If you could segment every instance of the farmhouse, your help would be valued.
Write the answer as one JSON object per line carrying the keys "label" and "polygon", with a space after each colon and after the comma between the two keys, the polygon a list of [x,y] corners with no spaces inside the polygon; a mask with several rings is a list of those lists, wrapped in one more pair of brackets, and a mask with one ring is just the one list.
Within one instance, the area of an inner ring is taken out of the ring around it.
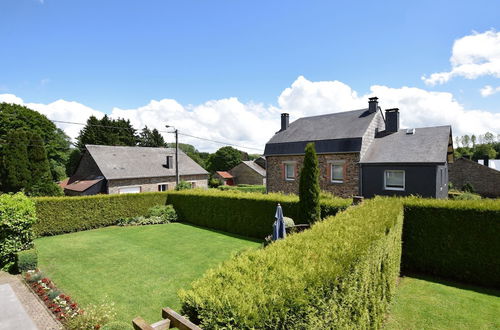
{"label": "farmhouse", "polygon": [[428,127],[405,129],[399,129],[399,109],[387,109],[384,114],[378,104],[378,98],[373,97],[369,99],[368,108],[358,110],[301,118],[289,125],[289,115],[285,113],[281,115],[281,129],[267,142],[264,153],[267,164],[267,191],[272,192],[298,193],[298,179],[303,160],[306,143],[314,142],[318,156],[320,171],[320,189],[345,197],[360,195],[367,197],[378,195],[419,195],[425,197],[446,198],[448,190],[448,163],[453,162],[453,151],[451,126]]}
{"label": "farmhouse", "polygon": [[[161,191],[174,189],[176,184],[175,159],[175,148],[162,148],[118,146],[86,145],[86,150],[82,157],[75,173],[63,186],[66,195],[92,195],[101,193],[110,194],[116,194]],[[190,182],[193,187],[200,188],[207,188],[208,173],[199,165],[179,149],[179,168],[180,180]]]}
{"label": "farmhouse", "polygon": [[266,178],[265,161],[262,157],[254,161],[243,161],[231,169],[230,173],[234,176],[236,184],[261,185],[266,185]]}

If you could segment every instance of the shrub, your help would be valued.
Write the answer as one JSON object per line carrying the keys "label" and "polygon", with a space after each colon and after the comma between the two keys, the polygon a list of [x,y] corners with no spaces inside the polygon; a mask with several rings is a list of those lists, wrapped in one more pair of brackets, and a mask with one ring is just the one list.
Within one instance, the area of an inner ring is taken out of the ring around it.
{"label": "shrub", "polygon": [[155,205],[148,210],[147,216],[150,217],[158,217],[164,219],[167,223],[169,222],[173,222],[177,220],[177,214],[173,206],[171,205]]}
{"label": "shrub", "polygon": [[253,192],[266,193],[266,187],[263,185],[246,185],[230,186],[222,185],[217,188],[220,190],[227,191],[227,190],[243,192]]}
{"label": "shrub", "polygon": [[[180,192],[173,192],[168,194],[168,204],[172,204],[177,212],[179,220],[202,226],[245,236],[258,238],[262,239],[271,233],[276,209],[278,202],[282,206],[284,215],[298,219],[298,197],[294,195],[247,193],[236,193],[232,191],[204,190],[191,190]],[[343,210],[350,205],[350,200],[337,198],[321,200],[322,217],[336,214],[339,210]]]}
{"label": "shrub", "polygon": [[222,185],[222,181],[219,179],[212,177],[208,182],[208,186],[211,188],[216,188]]}
{"label": "shrub", "polygon": [[407,273],[422,273],[487,286],[500,288],[500,259],[498,255],[500,248],[500,203],[496,200],[487,199],[468,201],[420,199],[416,198],[408,198],[405,202],[405,217],[403,235],[403,247],[402,270]]}
{"label": "shrub", "polygon": [[293,219],[289,217],[284,217],[283,219],[285,224],[285,228],[289,228],[294,226],[295,224]]}
{"label": "shrub", "polygon": [[151,216],[147,217],[143,216],[140,216],[136,217],[120,219],[117,224],[119,226],[135,226],[144,225],[163,224],[170,223],[170,221],[169,221],[164,218],[156,216]]}
{"label": "shrub", "polygon": [[105,303],[100,305],[91,305],[87,306],[83,313],[76,317],[70,319],[64,324],[66,329],[71,330],[90,330],[99,329],[106,324],[115,318],[116,314],[113,304]]}
{"label": "shrub", "polygon": [[455,200],[480,200],[481,198],[481,196],[480,195],[468,192],[465,192],[454,195],[453,198]]}
{"label": "shrub", "polygon": [[36,220],[36,215],[34,203],[22,193],[13,194],[0,194],[0,269],[8,269],[14,265],[17,253],[23,250],[30,249],[33,245],[33,240],[34,236],[32,227]]}
{"label": "shrub", "polygon": [[241,329],[264,328],[283,329],[380,328],[389,304],[393,295],[398,274],[401,249],[402,206],[398,199],[376,198],[316,224],[309,230],[276,242],[263,249],[246,252],[209,271],[200,279],[194,282],[190,290],[181,290],[179,294],[182,304],[181,312],[204,328],[234,328]]}
{"label": "shrub", "polygon": [[156,192],[154,193],[126,194],[118,195],[100,195],[80,197],[44,197],[34,198],[39,221],[35,224],[34,229],[38,235],[54,235],[64,233],[91,229],[115,224],[118,219],[145,215],[152,206],[165,204],[167,192]]}
{"label": "shrub", "polygon": [[319,174],[318,160],[313,142],[306,144],[304,160],[300,175],[299,188],[299,218],[301,222],[311,224],[319,220],[320,220],[320,208],[319,201],[320,197]]}
{"label": "shrub", "polygon": [[20,272],[25,272],[29,270],[34,270],[37,268],[38,258],[37,251],[34,249],[29,249],[27,250],[21,251],[17,253],[17,258],[16,262],[17,266],[17,270]]}
{"label": "shrub", "polygon": [[462,191],[471,193],[475,193],[475,190],[472,184],[468,182],[464,184],[462,188]]}
{"label": "shrub", "polygon": [[192,187],[191,183],[184,181],[180,181],[179,184],[176,185],[175,189],[176,191],[187,190],[192,189]]}

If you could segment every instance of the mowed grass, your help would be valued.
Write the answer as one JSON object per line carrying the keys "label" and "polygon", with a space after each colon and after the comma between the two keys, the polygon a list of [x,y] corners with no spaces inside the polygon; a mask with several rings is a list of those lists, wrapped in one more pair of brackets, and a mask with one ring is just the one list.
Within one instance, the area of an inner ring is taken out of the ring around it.
{"label": "mowed grass", "polygon": [[104,301],[113,302],[117,313],[117,320],[130,321],[137,316],[141,316],[151,323],[161,319],[161,308],[168,306],[178,311],[180,305],[177,295],[179,288],[188,288],[192,281],[198,278],[207,270],[230,258],[236,252],[259,246],[259,242],[241,237],[226,234],[180,223],[126,227],[111,227],[37,239],[35,243],[39,254],[39,267],[58,287],[71,296],[81,305],[96,304]]}
{"label": "mowed grass", "polygon": [[500,291],[481,288],[444,281],[439,281],[429,278],[417,279],[419,278],[404,277],[399,284],[395,299],[392,304],[386,327],[388,329],[500,329]]}

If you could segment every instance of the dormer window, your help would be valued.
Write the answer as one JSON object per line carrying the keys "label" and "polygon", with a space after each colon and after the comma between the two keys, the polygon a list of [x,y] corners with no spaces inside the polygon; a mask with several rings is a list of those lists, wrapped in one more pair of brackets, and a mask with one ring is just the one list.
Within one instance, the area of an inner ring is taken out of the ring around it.
{"label": "dormer window", "polygon": [[169,169],[173,168],[173,156],[166,156],[166,162],[165,166],[168,170]]}

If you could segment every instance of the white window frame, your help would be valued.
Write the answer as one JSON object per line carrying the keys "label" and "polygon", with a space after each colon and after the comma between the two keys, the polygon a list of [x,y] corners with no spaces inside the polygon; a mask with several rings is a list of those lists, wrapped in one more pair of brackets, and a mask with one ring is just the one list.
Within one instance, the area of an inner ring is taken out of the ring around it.
{"label": "white window frame", "polygon": [[[295,181],[296,177],[296,162],[295,162],[289,161],[291,162],[284,162],[284,175],[285,181]],[[288,177],[287,167],[289,166],[292,166],[293,170],[293,177]]]}
{"label": "white window frame", "polygon": [[[159,183],[157,184],[158,188],[158,191],[161,192],[168,191],[169,189],[169,184],[167,183]],[[160,188],[161,186],[165,186],[165,190],[161,190]]]}
{"label": "white window frame", "polygon": [[[338,161],[331,161],[329,162],[330,170],[330,178],[329,178],[331,183],[344,183],[345,179],[345,162],[344,160],[340,160]],[[333,178],[334,172],[334,166],[341,166],[342,168],[342,178],[341,180],[335,179]]]}
{"label": "white window frame", "polygon": [[[386,190],[401,191],[405,191],[405,170],[385,170],[384,173],[384,189]],[[386,180],[387,178],[387,172],[395,172],[402,173],[403,175],[403,187],[388,187],[387,184]]]}
{"label": "white window frame", "polygon": [[[118,188],[118,194],[126,194],[141,193],[142,191],[142,186],[123,186]],[[129,189],[131,188],[139,188],[139,192],[122,192],[122,189]]]}

